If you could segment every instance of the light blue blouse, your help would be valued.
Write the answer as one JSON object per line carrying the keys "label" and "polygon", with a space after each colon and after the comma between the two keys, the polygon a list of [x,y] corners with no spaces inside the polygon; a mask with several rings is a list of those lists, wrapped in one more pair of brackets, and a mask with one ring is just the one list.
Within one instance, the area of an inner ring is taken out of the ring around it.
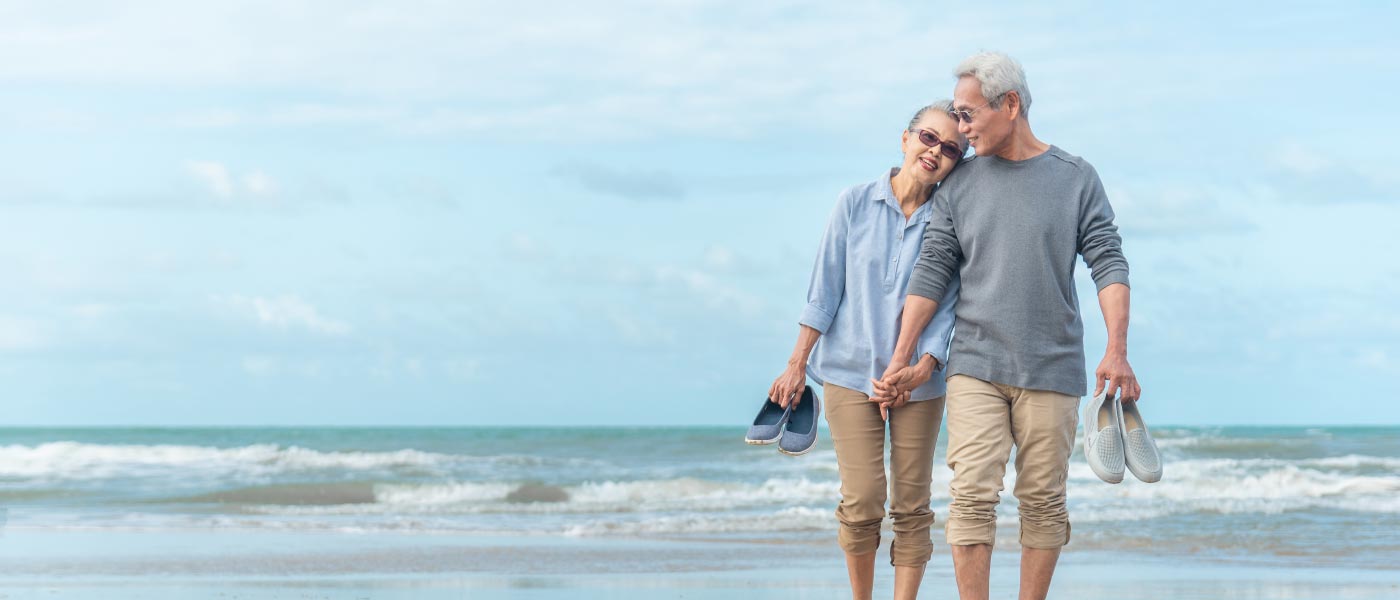
{"label": "light blue blouse", "polygon": [[[822,333],[808,361],[807,374],[818,383],[830,383],[869,394],[874,393],[870,380],[882,377],[897,343],[899,321],[913,267],[918,257],[925,227],[931,218],[933,202],[925,202],[906,220],[891,186],[891,177],[898,172],[897,168],[877,180],[849,188],[841,194],[823,236],[810,281],[807,303],[799,322]],[[932,321],[918,339],[918,356],[930,354],[946,367],[960,281],[955,273]],[[941,371],[911,393],[911,402],[943,397],[947,387]]]}

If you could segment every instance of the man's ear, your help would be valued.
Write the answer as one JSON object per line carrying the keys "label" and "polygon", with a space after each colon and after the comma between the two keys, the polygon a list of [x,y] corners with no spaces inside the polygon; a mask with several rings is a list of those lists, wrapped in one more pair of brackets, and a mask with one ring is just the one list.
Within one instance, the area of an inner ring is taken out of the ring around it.
{"label": "man's ear", "polygon": [[1012,120],[1016,120],[1021,115],[1022,107],[1021,100],[1017,91],[1012,90],[1007,92],[1004,96],[1002,101],[1007,110],[1009,115]]}

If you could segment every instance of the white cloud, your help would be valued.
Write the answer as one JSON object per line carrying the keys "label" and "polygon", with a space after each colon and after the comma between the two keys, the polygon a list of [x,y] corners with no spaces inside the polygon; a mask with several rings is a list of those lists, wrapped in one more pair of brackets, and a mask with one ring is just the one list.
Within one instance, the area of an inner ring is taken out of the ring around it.
{"label": "white cloud", "polygon": [[215,297],[214,302],[226,310],[265,326],[280,329],[303,329],[323,335],[341,336],[350,333],[352,329],[350,324],[323,316],[314,306],[294,295],[286,295],[272,298],[237,296]]}
{"label": "white cloud", "polygon": [[460,356],[454,356],[443,360],[441,363],[442,370],[449,377],[457,380],[470,381],[479,379],[482,366],[480,359],[474,357]]}
{"label": "white cloud", "polygon": [[668,346],[674,344],[677,337],[676,332],[669,328],[656,323],[642,315],[628,312],[615,308],[606,312],[605,317],[615,333],[624,341],[635,346],[645,347]]}
{"label": "white cloud", "polygon": [[7,53],[27,60],[0,62],[0,76],[9,81],[173,87],[257,86],[263,89],[308,88],[334,100],[313,102],[268,100],[251,106],[183,106],[165,121],[202,127],[232,127],[263,123],[270,125],[364,124],[396,132],[433,134],[489,131],[516,136],[524,129],[556,139],[562,131],[626,138],[682,131],[741,138],[754,127],[851,113],[888,97],[868,90],[920,86],[906,57],[919,57],[917,63],[952,64],[957,47],[978,43],[994,32],[935,26],[896,2],[874,7],[836,3],[814,6],[794,1],[755,4],[733,0],[662,3],[628,0],[599,7],[547,0],[528,11],[497,3],[426,3],[407,11],[314,0],[291,5],[275,2],[208,3],[154,2],[114,5],[79,17],[41,2],[8,11],[0,29]]}
{"label": "white cloud", "polygon": [[735,311],[747,317],[756,316],[766,305],[758,296],[750,293],[708,272],[672,265],[664,265],[655,270],[656,281],[665,285],[681,284],[687,292],[712,309],[723,311]]}
{"label": "white cloud", "polygon": [[1385,372],[1400,372],[1400,361],[1393,357],[1386,348],[1378,347],[1359,348],[1356,357],[1356,364],[1365,368]]}
{"label": "white cloud", "polygon": [[226,200],[239,196],[250,198],[273,197],[278,189],[277,182],[263,170],[254,169],[237,178],[228,166],[218,161],[200,160],[187,160],[185,164],[186,171],[202,182],[215,197]]}
{"label": "white cloud", "polygon": [[735,261],[735,255],[730,249],[724,246],[716,245],[708,248],[705,253],[704,262],[707,267],[717,270],[723,270],[727,269],[733,265]]}
{"label": "white cloud", "polygon": [[242,368],[247,374],[257,377],[270,377],[282,375],[289,375],[307,377],[319,377],[323,371],[323,363],[317,359],[297,360],[265,355],[249,355],[243,357],[240,362]]}
{"label": "white cloud", "polygon": [[531,262],[555,259],[555,253],[552,248],[547,248],[533,237],[525,233],[517,232],[509,237],[506,244],[509,256],[514,259]]}
{"label": "white cloud", "polygon": [[1318,151],[1319,145],[1309,147],[1296,140],[1286,140],[1279,144],[1276,151],[1275,160],[1278,165],[1288,170],[1301,175],[1310,176],[1327,170],[1332,167],[1332,161]]}
{"label": "white cloud", "polygon": [[342,105],[324,104],[292,104],[259,108],[203,108],[175,114],[165,118],[168,122],[178,127],[196,129],[215,129],[259,127],[302,126],[343,126],[366,125],[388,128],[424,115],[415,115],[403,108],[370,106],[351,104]]}
{"label": "white cloud", "polygon": [[242,359],[242,367],[248,373],[255,376],[266,376],[275,375],[279,369],[276,360],[270,357],[264,356],[247,356]]}
{"label": "white cloud", "polygon": [[1385,159],[1380,157],[1385,152],[1377,152],[1366,146],[1349,143],[1350,139],[1340,137],[1331,139],[1319,137],[1305,142],[1294,139],[1284,139],[1273,144],[1272,170],[1266,182],[1257,185],[1269,188],[1274,198],[1291,202],[1322,203],[1364,202],[1377,203],[1390,203],[1400,200],[1400,179]]}
{"label": "white cloud", "polygon": [[418,379],[435,374],[430,372],[430,367],[442,366],[442,371],[450,377],[458,379],[472,379],[477,365],[470,359],[461,359],[451,358],[444,362],[418,355],[403,355],[392,349],[384,349],[380,355],[367,366],[366,372],[378,379],[397,379],[400,375]]}
{"label": "white cloud", "polygon": [[635,200],[674,200],[682,198],[686,195],[686,190],[674,174],[663,170],[653,169],[618,169],[598,164],[577,163],[556,167],[555,173],[587,190],[600,194]]}
{"label": "white cloud", "polygon": [[205,109],[175,115],[168,118],[169,122],[178,127],[201,129],[214,129],[235,127],[243,124],[247,120],[238,110],[223,108]]}
{"label": "white cloud", "polygon": [[1236,206],[1254,206],[1262,191],[1245,188],[1227,188],[1202,182],[1174,181],[1168,182],[1150,181],[1125,185],[1108,183],[1106,192],[1115,212],[1115,222],[1123,232],[1125,239],[1139,235],[1158,236],[1176,236],[1242,232],[1254,228],[1254,223],[1247,210],[1238,210]]}
{"label": "white cloud", "polygon": [[1395,313],[1392,299],[1377,293],[1368,297],[1359,294],[1333,295],[1308,294],[1306,290],[1288,289],[1269,290],[1276,297],[1291,295],[1306,298],[1305,302],[1295,301],[1290,306],[1295,307],[1286,318],[1280,318],[1262,332],[1266,339],[1276,341],[1306,341],[1312,343],[1345,339],[1357,342],[1372,340],[1400,340],[1400,316]]}
{"label": "white cloud", "polygon": [[186,162],[186,168],[190,173],[203,182],[216,197],[224,199],[231,198],[234,192],[233,180],[226,166],[221,163],[213,161],[205,161],[191,160]]}
{"label": "white cloud", "polygon": [[[617,0],[604,6],[558,0],[541,0],[526,11],[504,2],[415,2],[412,10],[327,0],[188,3],[156,0],[78,12],[49,2],[8,2],[0,33],[6,53],[26,60],[0,62],[0,78],[15,82],[178,88],[253,86],[261,90],[298,89],[292,100],[256,96],[243,106],[181,106],[168,119],[200,127],[356,124],[409,134],[492,133],[517,137],[523,132],[556,140],[566,133],[626,138],[663,136],[677,131],[740,139],[760,128],[840,124],[893,103],[948,92],[948,70],[963,54],[992,44],[1032,60],[1032,84],[1063,101],[1036,107],[1045,114],[1114,110],[1098,99],[1112,93],[1120,105],[1142,113],[1144,100],[1217,101],[1255,83],[1241,76],[1267,77],[1294,64],[1384,62],[1390,48],[1364,38],[1326,52],[1296,37],[1288,20],[1265,23],[1263,47],[1241,49],[1236,36],[1196,35],[1185,52],[1152,11],[1111,13],[1085,6],[1021,5],[975,23],[958,21],[936,4],[704,1]],[[1300,15],[1298,21],[1336,26],[1365,17],[1352,7]],[[1076,25],[1072,36],[1056,29],[1065,21]]]}
{"label": "white cloud", "polygon": [[86,320],[97,320],[108,316],[115,312],[115,308],[112,305],[100,303],[86,303],[72,307],[71,311],[73,315]]}
{"label": "white cloud", "polygon": [[0,315],[0,351],[21,351],[37,349],[46,346],[48,342],[47,336],[44,332],[41,323],[33,319]]}
{"label": "white cloud", "polygon": [[[727,317],[761,318],[770,306],[756,290],[774,274],[748,257],[739,255],[725,245],[710,245],[698,260],[656,265],[634,256],[614,256],[562,252],[527,234],[515,233],[501,239],[508,258],[529,264],[534,268],[544,269],[560,281],[585,281],[591,286],[603,283],[629,295],[645,289],[653,304],[663,302],[666,310],[694,311],[699,310],[722,313]],[[607,317],[614,331],[627,341],[674,339],[675,334],[664,328],[639,320],[637,316],[616,313]]]}
{"label": "white cloud", "polygon": [[249,193],[255,196],[268,196],[274,193],[277,187],[275,181],[269,176],[263,172],[255,170],[243,177],[244,189]]}

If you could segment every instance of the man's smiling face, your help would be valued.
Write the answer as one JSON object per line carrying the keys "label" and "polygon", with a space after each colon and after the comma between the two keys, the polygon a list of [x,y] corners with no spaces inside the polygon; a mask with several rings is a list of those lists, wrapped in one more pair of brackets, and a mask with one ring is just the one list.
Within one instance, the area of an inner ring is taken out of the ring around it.
{"label": "man's smiling face", "polygon": [[964,76],[959,79],[954,91],[954,109],[958,111],[968,111],[972,113],[971,120],[959,120],[959,129],[979,156],[995,155],[1005,147],[1012,129],[1012,120],[1009,113],[1005,95],[1001,98],[1002,109],[993,109],[983,95],[980,82],[973,76]]}

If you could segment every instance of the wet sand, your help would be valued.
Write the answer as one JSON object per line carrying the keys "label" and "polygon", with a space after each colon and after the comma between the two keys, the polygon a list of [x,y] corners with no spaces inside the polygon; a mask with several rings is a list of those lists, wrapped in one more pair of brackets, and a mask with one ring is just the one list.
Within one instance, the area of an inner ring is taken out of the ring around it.
{"label": "wet sand", "polygon": [[[148,531],[118,530],[65,531],[9,529],[0,539],[0,598],[244,598],[248,599],[457,598],[557,599],[572,598],[678,598],[734,600],[762,596],[833,599],[849,597],[840,554],[834,543],[761,543],[712,540],[657,541],[539,536],[488,537],[459,535],[322,533],[221,530]],[[1067,547],[1052,589],[1052,597],[1082,599],[1111,598],[1388,599],[1400,597],[1400,570],[1310,566],[1304,562],[1163,558],[1128,552],[1077,551]],[[923,597],[946,598],[954,596],[951,562],[940,543],[924,581]],[[1017,578],[1015,548],[1000,549],[994,560],[993,596],[1014,597]],[[877,566],[877,598],[892,594],[886,547]]]}

